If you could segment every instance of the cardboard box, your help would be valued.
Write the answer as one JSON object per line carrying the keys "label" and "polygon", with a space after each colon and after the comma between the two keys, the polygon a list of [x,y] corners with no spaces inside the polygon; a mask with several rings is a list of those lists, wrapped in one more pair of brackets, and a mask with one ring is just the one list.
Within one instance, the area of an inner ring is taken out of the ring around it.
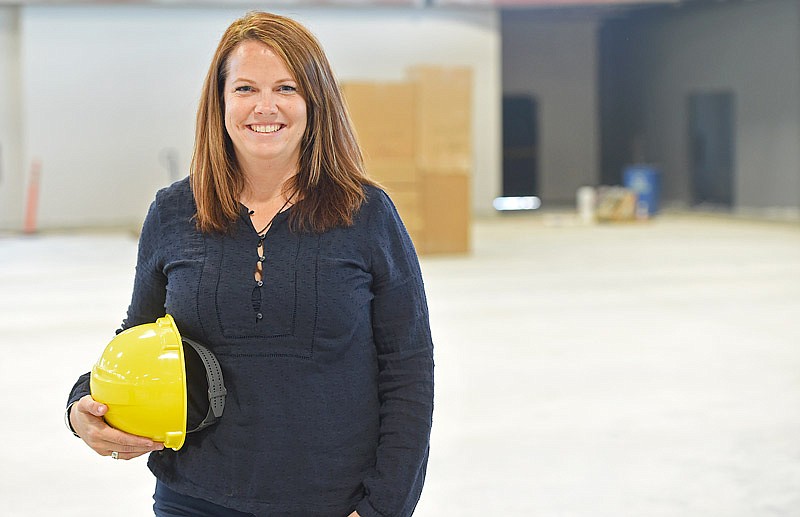
{"label": "cardboard box", "polygon": [[424,223],[424,230],[422,234],[422,245],[418,251],[422,254],[449,253],[465,253],[470,250],[471,222],[470,195],[470,177],[458,171],[447,173],[442,171],[432,174],[423,174],[422,185],[422,216]]}
{"label": "cardboard box", "polygon": [[356,132],[367,162],[373,164],[384,162],[413,162],[415,158],[415,145],[414,128],[415,122],[414,103],[414,89],[411,84],[404,82],[349,82],[343,84],[342,88]]}
{"label": "cardboard box", "polygon": [[469,67],[445,67],[424,65],[408,68],[408,76],[414,87],[416,118],[415,137],[417,163],[432,174],[441,171],[448,173],[453,168],[472,170],[472,73]]}
{"label": "cardboard box", "polygon": [[422,195],[420,190],[416,185],[384,183],[383,185],[387,193],[392,200],[415,246],[418,250],[423,244],[423,238],[425,223],[423,218],[422,199]]}
{"label": "cardboard box", "polygon": [[386,188],[420,254],[449,253],[469,252],[471,225],[470,180],[472,165],[471,124],[471,71],[467,68],[446,68],[434,66],[418,66],[409,70],[410,81],[402,83],[347,82],[342,87],[364,156],[368,174]]}
{"label": "cardboard box", "polygon": [[390,184],[405,190],[416,188],[419,177],[418,171],[416,164],[413,160],[370,160],[365,158],[365,165],[369,177],[380,183],[385,185]]}
{"label": "cardboard box", "polygon": [[633,190],[621,187],[611,187],[601,186],[597,191],[597,203],[595,211],[595,216],[598,222],[623,222],[635,220],[636,212],[636,203],[637,199],[636,194]]}

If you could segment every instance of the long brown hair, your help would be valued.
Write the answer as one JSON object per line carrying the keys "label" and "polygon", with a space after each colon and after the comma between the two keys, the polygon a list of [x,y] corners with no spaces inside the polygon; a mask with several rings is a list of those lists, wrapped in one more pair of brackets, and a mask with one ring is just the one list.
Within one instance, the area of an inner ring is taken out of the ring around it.
{"label": "long brown hair", "polygon": [[299,91],[307,104],[307,127],[302,140],[298,172],[286,186],[298,201],[289,216],[294,230],[321,232],[336,226],[352,224],[354,215],[365,199],[364,184],[373,184],[365,175],[362,155],[338,84],[319,42],[306,28],[292,19],[264,12],[251,12],[230,25],[223,35],[215,53],[205,80],[197,114],[195,145],[190,172],[190,180],[197,207],[196,222],[199,229],[205,232],[225,232],[240,214],[239,196],[244,186],[244,177],[238,169],[232,142],[224,126],[224,99],[223,90],[228,70],[227,62],[232,51],[242,42],[252,40],[265,44],[281,57],[297,82]]}

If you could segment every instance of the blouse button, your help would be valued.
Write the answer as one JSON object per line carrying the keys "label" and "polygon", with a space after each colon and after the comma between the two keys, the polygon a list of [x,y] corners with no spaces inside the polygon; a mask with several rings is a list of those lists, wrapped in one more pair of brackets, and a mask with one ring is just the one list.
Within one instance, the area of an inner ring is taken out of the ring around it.
{"label": "blouse button", "polygon": [[260,312],[256,314],[256,318],[259,320],[261,320],[263,317],[262,312],[261,314]]}
{"label": "blouse button", "polygon": [[263,285],[263,281],[257,281],[257,285],[258,287],[262,287]]}
{"label": "blouse button", "polygon": [[264,262],[266,258],[265,256],[260,256],[259,259],[260,262]]}

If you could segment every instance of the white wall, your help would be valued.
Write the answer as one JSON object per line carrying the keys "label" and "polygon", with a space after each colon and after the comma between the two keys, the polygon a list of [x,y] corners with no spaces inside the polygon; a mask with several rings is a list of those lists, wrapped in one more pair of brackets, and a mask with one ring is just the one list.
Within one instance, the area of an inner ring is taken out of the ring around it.
{"label": "white wall", "polygon": [[[195,109],[204,75],[219,37],[230,22],[245,11],[207,8],[37,6],[22,9],[20,32],[23,94],[24,149],[23,160],[26,165],[37,159],[43,164],[39,224],[45,228],[108,225],[138,225],[156,189],[172,181],[162,155],[170,150],[177,156],[181,175],[187,174],[192,147]],[[499,28],[495,11],[437,11],[406,9],[359,10],[339,9],[296,9],[282,12],[302,21],[319,37],[340,79],[399,79],[409,65],[421,63],[471,65],[475,73],[474,130],[476,136],[474,188],[475,211],[488,211],[499,188],[500,146],[500,115]]]}
{"label": "white wall", "polygon": [[693,10],[678,10],[643,28],[644,60],[642,64],[646,80],[644,104],[647,154],[649,159],[661,163],[664,171],[664,195],[669,199],[690,200],[687,96],[695,91],[730,90],[735,94],[735,140],[734,205],[740,209],[800,209],[800,43],[800,8],[795,0],[763,0],[758,2],[728,3]]}
{"label": "white wall", "polygon": [[22,225],[24,193],[22,155],[22,122],[19,98],[20,94],[19,51],[19,7],[0,7],[0,228],[17,228]]}
{"label": "white wall", "polygon": [[599,131],[597,99],[597,21],[591,18],[582,19],[570,17],[545,17],[512,12],[503,19],[502,35],[503,47],[502,75],[503,79],[503,93],[516,94],[523,93],[532,94],[537,98],[539,111],[539,180],[540,196],[544,203],[573,203],[579,186],[597,184],[599,180]]}

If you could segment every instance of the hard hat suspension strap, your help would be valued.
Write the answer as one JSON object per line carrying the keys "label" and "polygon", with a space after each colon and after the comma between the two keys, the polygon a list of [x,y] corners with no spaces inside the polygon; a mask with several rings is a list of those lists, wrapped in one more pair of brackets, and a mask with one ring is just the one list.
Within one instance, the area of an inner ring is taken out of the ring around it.
{"label": "hard hat suspension strap", "polygon": [[221,368],[216,358],[207,348],[192,340],[182,336],[183,342],[189,345],[196,351],[204,366],[208,387],[209,409],[203,421],[195,429],[187,430],[187,433],[195,432],[211,425],[222,416],[224,409],[227,391],[225,387]]}

